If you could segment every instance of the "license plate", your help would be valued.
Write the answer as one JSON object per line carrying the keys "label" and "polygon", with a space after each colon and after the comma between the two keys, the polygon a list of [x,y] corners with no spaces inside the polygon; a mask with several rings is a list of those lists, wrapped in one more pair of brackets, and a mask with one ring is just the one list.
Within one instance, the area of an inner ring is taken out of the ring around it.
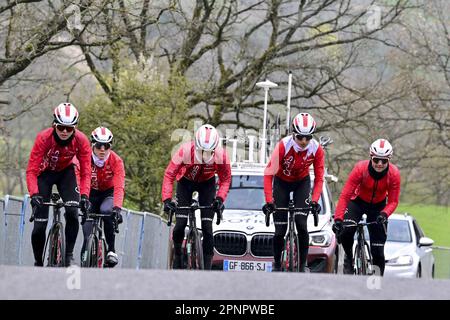
{"label": "license plate", "polygon": [[262,261],[251,261],[231,260],[224,260],[223,263],[223,270],[226,271],[254,271],[271,272],[272,270],[272,262]]}

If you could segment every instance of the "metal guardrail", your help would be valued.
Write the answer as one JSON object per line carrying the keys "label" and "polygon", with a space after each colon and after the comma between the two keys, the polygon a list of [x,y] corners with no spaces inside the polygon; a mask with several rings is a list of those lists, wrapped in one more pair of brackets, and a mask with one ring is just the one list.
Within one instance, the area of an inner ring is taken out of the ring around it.
{"label": "metal guardrail", "polygon": [[[167,269],[168,265],[169,228],[166,221],[159,216],[148,212],[140,212],[124,209],[122,213],[124,221],[119,227],[120,232],[116,237],[116,251],[119,256],[119,263],[117,267],[140,269]],[[33,252],[31,242],[31,235],[34,224],[27,221],[31,215],[30,197],[27,195],[22,198],[6,195],[4,199],[0,199],[0,265],[19,265],[32,266],[34,262]],[[74,250],[75,258],[79,260],[83,239],[82,228],[80,227]],[[50,210],[47,232],[51,225],[53,216]]]}

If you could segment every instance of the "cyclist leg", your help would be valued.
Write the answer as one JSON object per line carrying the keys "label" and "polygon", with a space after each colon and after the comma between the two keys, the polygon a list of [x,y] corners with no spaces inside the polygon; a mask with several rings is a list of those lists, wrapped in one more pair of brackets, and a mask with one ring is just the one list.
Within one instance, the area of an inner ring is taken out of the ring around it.
{"label": "cyclist leg", "polygon": [[[273,271],[281,271],[281,258],[282,252],[284,248],[284,239],[287,230],[288,212],[275,212],[273,215],[274,224],[275,228],[275,233],[273,239],[273,244],[274,264]],[[273,186],[273,194],[274,200],[276,207],[284,208],[288,207],[289,203],[290,184],[286,182],[275,176]]]}
{"label": "cyclist leg", "polygon": [[[214,245],[213,238],[212,224],[215,212],[211,209],[201,209],[201,224],[203,239],[202,244],[203,248],[204,264],[204,270],[211,270],[212,264],[213,255],[214,255],[213,249]],[[199,200],[199,206],[210,206],[214,200],[216,194],[215,181],[215,177],[214,177],[206,181],[198,184]]]}
{"label": "cyclist leg", "polygon": [[[354,237],[357,227],[346,227],[343,231],[340,237],[345,254],[344,263],[344,274],[349,274],[353,273],[353,251]],[[344,216],[344,225],[346,226],[351,225],[360,221],[364,212],[364,207],[360,204],[355,201],[349,201]]]}
{"label": "cyclist leg", "polygon": [[[300,255],[300,272],[305,272],[307,260],[309,245],[309,235],[307,227],[307,213],[295,215],[295,219],[296,227],[298,235],[299,251]],[[308,175],[306,178],[300,181],[295,183],[294,195],[294,199],[295,207],[304,207],[308,206],[309,202],[309,197],[311,190],[311,183],[310,178]]]}
{"label": "cyclist leg", "polygon": [[[43,266],[43,259],[44,249],[46,238],[46,230],[48,222],[49,212],[49,206],[43,206],[36,209],[34,216],[35,220],[34,221],[33,229],[31,237],[33,252],[35,260],[35,266]],[[43,198],[43,202],[49,202],[55,178],[53,173],[49,171],[45,171],[40,175],[38,177],[38,187],[39,193]]]}
{"label": "cyclist leg", "polygon": [[[176,269],[184,268],[182,257],[182,243],[184,238],[188,217],[188,211],[180,211],[176,213],[176,221],[172,236],[173,241],[174,245],[174,257],[173,268]],[[178,206],[187,206],[191,205],[193,188],[194,183],[185,178],[181,178],[177,185],[176,191],[176,195]]]}
{"label": "cyclist leg", "polygon": [[[79,186],[78,188],[74,167],[75,166],[70,166],[60,172],[58,180],[57,185],[58,190],[61,197],[64,202],[72,201],[78,203],[80,200]],[[65,208],[65,215],[64,213],[66,224],[65,228],[66,246],[66,266],[70,266],[72,262],[73,258],[73,251],[79,229],[78,208]]]}
{"label": "cyclist leg", "polygon": [[113,196],[109,195],[110,196],[105,197],[102,202],[100,208],[100,214],[105,215],[109,215],[109,217],[102,218],[104,223],[104,228],[105,236],[108,248],[107,249],[107,256],[106,260],[109,267],[114,267],[118,262],[118,257],[115,251],[115,235],[113,219],[112,215],[113,201]]}
{"label": "cyclist leg", "polygon": [[[370,240],[370,248],[374,266],[379,267],[375,269],[375,274],[384,276],[385,262],[384,248],[387,237],[385,233],[382,225],[374,224],[370,224],[368,228]],[[384,202],[382,206],[376,205],[373,211],[369,212],[367,219],[368,222],[376,221],[376,219],[384,207]]]}

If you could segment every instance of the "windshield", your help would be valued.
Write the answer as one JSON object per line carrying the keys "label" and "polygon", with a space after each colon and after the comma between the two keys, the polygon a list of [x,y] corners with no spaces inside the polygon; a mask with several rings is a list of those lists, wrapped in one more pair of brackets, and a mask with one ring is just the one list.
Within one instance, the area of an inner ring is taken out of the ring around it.
{"label": "windshield", "polygon": [[411,242],[412,240],[410,231],[409,222],[406,220],[400,220],[390,219],[388,223],[388,226],[387,241],[400,242]]}
{"label": "windshield", "polygon": [[[232,180],[227,198],[225,202],[225,208],[228,209],[253,210],[262,210],[262,207],[265,203],[263,183],[264,176],[240,175],[232,176]],[[322,207],[320,214],[324,214],[322,203],[322,198],[320,198],[319,203]]]}

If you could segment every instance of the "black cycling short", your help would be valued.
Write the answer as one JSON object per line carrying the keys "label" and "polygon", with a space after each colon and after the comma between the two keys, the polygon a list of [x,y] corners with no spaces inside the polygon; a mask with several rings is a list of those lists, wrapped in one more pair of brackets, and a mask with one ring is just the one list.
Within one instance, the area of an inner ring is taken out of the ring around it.
{"label": "black cycling short", "polygon": [[[309,202],[311,190],[311,181],[309,175],[300,181],[292,182],[287,182],[275,176],[273,184],[273,196],[276,207],[281,208],[288,208],[290,197],[290,193],[293,192],[293,196],[295,207],[305,207],[309,206]],[[273,240],[273,248],[275,264],[279,264],[281,260],[281,255],[284,245],[284,238],[287,232],[288,216],[288,212],[275,212],[273,217],[275,226],[275,234]],[[309,236],[307,228],[307,215],[296,214],[295,219],[296,227],[298,234],[300,257],[300,266],[304,266],[306,263],[309,246]]]}
{"label": "black cycling short", "polygon": [[[363,214],[367,214],[367,222],[371,222],[376,221],[377,218],[386,205],[386,200],[375,204],[371,205],[358,198],[349,202],[344,215],[344,225],[350,225],[359,222],[362,218]],[[369,232],[371,252],[373,260],[373,264],[380,268],[381,275],[384,274],[385,263],[384,248],[387,236],[382,225],[372,224],[367,227]],[[340,237],[346,255],[349,259],[353,257],[352,249],[353,251],[354,236],[356,231],[356,227],[346,227],[343,231]]]}
{"label": "black cycling short", "polygon": [[[59,172],[53,171],[44,171],[37,178],[39,194],[43,197],[44,202],[49,202],[52,192],[53,185],[56,185],[63,202],[72,201],[80,202],[80,195],[73,165],[71,165]],[[35,260],[42,265],[43,252],[46,239],[46,230],[49,214],[49,206],[43,206],[36,209],[35,215],[34,226],[31,239]],[[66,255],[72,255],[79,228],[78,212],[78,208],[66,208],[64,213],[66,224],[65,228],[66,250]]]}
{"label": "black cycling short", "polygon": [[[210,206],[215,199],[216,193],[215,177],[203,182],[193,182],[183,177],[177,184],[176,195],[178,206],[190,206],[192,201],[192,192],[197,191],[199,195],[199,206]],[[214,215],[214,211],[209,209],[201,209],[201,226],[203,238],[203,250],[205,256],[212,256],[214,243],[213,242],[212,223]],[[176,223],[173,232],[173,237],[175,254],[181,255],[181,247],[188,219],[187,212],[180,211],[176,213]]]}

